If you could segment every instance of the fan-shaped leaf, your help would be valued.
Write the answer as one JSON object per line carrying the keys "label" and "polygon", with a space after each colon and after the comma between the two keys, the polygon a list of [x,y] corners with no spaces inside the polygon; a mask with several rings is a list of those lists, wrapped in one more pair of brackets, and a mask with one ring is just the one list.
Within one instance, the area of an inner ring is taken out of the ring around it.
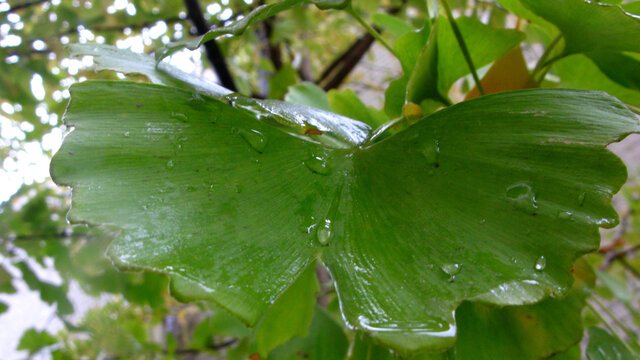
{"label": "fan-shaped leaf", "polygon": [[609,201],[627,177],[623,163],[603,146],[639,129],[636,119],[621,103],[603,93],[562,90],[532,90],[495,94],[461,103],[427,117],[404,131],[373,144],[354,143],[348,148],[332,148],[303,136],[290,134],[219,101],[175,88],[123,82],[87,82],[75,85],[65,120],[74,129],[52,162],[52,175],[57,182],[74,187],[70,220],[113,225],[123,230],[111,246],[110,255],[119,266],[163,271],[171,274],[174,293],[182,299],[212,299],[252,325],[319,254],[334,277],[345,321],[399,352],[440,351],[453,345],[455,335],[454,310],[464,300],[480,300],[504,305],[534,303],[550,293],[564,294],[573,280],[569,271],[578,255],[598,249],[598,226],[614,226],[618,218]]}

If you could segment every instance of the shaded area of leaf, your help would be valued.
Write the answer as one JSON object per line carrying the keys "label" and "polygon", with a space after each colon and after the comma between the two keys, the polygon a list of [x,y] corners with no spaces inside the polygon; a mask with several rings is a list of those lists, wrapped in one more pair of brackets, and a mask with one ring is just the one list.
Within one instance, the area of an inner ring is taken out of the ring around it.
{"label": "shaded area of leaf", "polygon": [[633,105],[640,106],[640,91],[627,88],[615,82],[605,75],[591,59],[581,54],[577,54],[562,59],[554,63],[554,68],[560,78],[560,87],[569,88],[605,91],[625,102]]}
{"label": "shaded area of leaf", "polygon": [[257,326],[256,330],[255,339],[258,353],[266,357],[270,351],[294,337],[306,337],[309,330],[309,326],[312,320],[316,306],[316,300],[315,293],[320,289],[316,277],[315,270],[316,272],[315,262],[312,262],[300,276],[278,299],[268,310]]}
{"label": "shaded area of leaf", "polygon": [[591,327],[586,330],[589,337],[589,342],[586,351],[587,360],[631,360],[635,358],[626,347],[624,344],[604,330],[597,327]]}
{"label": "shaded area of leaf", "polygon": [[267,358],[269,360],[298,360],[302,359],[315,360],[329,360],[344,359],[346,355],[349,344],[347,338],[342,329],[323,309],[316,307],[314,316],[307,336],[295,338],[272,351]]}

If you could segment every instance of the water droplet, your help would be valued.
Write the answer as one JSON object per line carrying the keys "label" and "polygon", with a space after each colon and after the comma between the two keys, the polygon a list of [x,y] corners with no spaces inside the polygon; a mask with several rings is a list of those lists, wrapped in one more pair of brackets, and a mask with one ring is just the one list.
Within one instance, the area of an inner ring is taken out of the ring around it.
{"label": "water droplet", "polygon": [[445,264],[441,266],[442,271],[449,276],[448,282],[453,282],[455,279],[456,275],[460,272],[461,268],[461,264]]}
{"label": "water droplet", "polygon": [[585,201],[586,196],[586,192],[582,192],[578,197],[578,202],[580,206],[583,206]]}
{"label": "water droplet", "polygon": [[333,234],[332,233],[331,222],[329,219],[325,219],[323,223],[320,223],[316,232],[318,241],[322,246],[327,246],[329,243],[331,239]]}
{"label": "water droplet", "polygon": [[562,211],[558,213],[558,218],[564,220],[572,220],[573,214],[572,212],[566,211]]}
{"label": "water droplet", "polygon": [[204,99],[199,93],[195,92],[189,97],[188,101],[193,105],[198,106],[204,105],[203,104],[205,103]]}
{"label": "water droplet", "polygon": [[242,191],[242,187],[240,183],[237,183],[234,185],[236,193],[241,193]]}
{"label": "water droplet", "polygon": [[539,271],[543,271],[546,267],[546,259],[544,256],[540,256],[536,261],[535,266],[535,270]]}
{"label": "water droplet", "polygon": [[244,140],[257,152],[262,153],[266,147],[267,143],[265,136],[257,130],[253,129],[249,131],[245,130],[239,130],[239,133]]}
{"label": "water droplet", "polygon": [[[434,167],[439,167],[439,157],[440,151],[439,144],[438,140],[430,141],[420,149],[420,151],[426,160],[428,165]],[[429,174],[432,175],[432,173]]]}
{"label": "water droplet", "polygon": [[181,113],[173,112],[171,114],[171,118],[172,118],[179,121],[183,122],[187,122],[187,118],[185,114]]}
{"label": "water droplet", "polygon": [[130,136],[130,132],[128,131],[127,131],[123,133],[124,137],[129,137]]}
{"label": "water droplet", "polygon": [[166,164],[165,165],[166,169],[170,169],[169,170],[174,168],[175,166],[174,162],[172,161],[174,160],[168,160]]}
{"label": "water droplet", "polygon": [[312,154],[310,158],[304,161],[304,163],[308,169],[315,173],[323,175],[328,175],[331,171],[330,167],[329,167],[326,156]]}
{"label": "water droplet", "polygon": [[530,185],[525,183],[518,183],[507,188],[506,195],[507,197],[512,203],[516,208],[529,214],[535,215],[538,209],[536,197],[535,193]]}

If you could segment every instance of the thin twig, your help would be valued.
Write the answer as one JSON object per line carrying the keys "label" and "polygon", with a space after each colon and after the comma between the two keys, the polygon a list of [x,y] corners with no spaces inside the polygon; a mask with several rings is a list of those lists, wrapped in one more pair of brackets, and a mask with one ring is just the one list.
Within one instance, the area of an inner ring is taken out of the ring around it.
{"label": "thin twig", "polygon": [[559,42],[562,37],[562,34],[560,33],[550,42],[536,64],[536,65],[531,74],[532,79],[537,73],[543,69],[543,65],[551,54],[555,47]]}
{"label": "thin twig", "polygon": [[372,36],[379,42],[392,54],[397,57],[392,47],[382,37],[378,31],[371,26],[355,11],[351,5],[348,5],[345,11],[350,15],[367,30],[368,33]]}
{"label": "thin twig", "polygon": [[16,4],[9,8],[6,12],[12,12],[30,7],[32,6],[41,4],[50,1],[48,0],[35,0],[31,1],[28,1],[21,4]]}
{"label": "thin twig", "polygon": [[[204,45],[207,57],[211,63],[222,85],[232,91],[237,91],[237,88],[227,65],[225,58],[216,42],[213,39],[204,43]],[[199,3],[198,0],[184,0],[185,7],[186,7],[188,16],[196,28],[198,35],[202,35],[209,31],[209,26],[206,22]]]}
{"label": "thin twig", "polygon": [[471,73],[477,88],[481,96],[484,96],[485,94],[484,90],[478,75],[463,37],[456,23],[454,18],[450,7],[447,0],[440,0],[444,8],[451,26],[460,48],[463,54]]}

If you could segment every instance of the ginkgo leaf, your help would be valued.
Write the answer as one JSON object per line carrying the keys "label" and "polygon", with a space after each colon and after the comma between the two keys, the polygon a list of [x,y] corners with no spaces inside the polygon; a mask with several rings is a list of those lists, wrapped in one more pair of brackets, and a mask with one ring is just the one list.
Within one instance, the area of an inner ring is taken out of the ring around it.
{"label": "ginkgo leaf", "polygon": [[[248,323],[253,325],[311,262],[319,256],[333,277],[347,325],[366,332],[374,339],[402,353],[445,350],[455,343],[454,311],[463,300],[478,300],[503,305],[533,304],[549,294],[563,295],[572,284],[570,269],[577,256],[598,249],[598,226],[614,226],[618,218],[609,201],[627,177],[623,163],[603,146],[639,129],[636,117],[618,101],[603,93],[563,90],[533,90],[499,93],[464,102],[430,115],[405,130],[379,141],[348,142],[346,147],[333,147],[277,127],[269,120],[235,108],[225,102],[176,88],[125,82],[86,82],[73,85],[65,122],[74,128],[52,161],[52,178],[73,188],[73,205],[68,219],[116,227],[122,230],[108,252],[118,267],[159,270],[171,275],[173,293],[181,299],[211,299]],[[367,129],[354,123],[340,129],[348,139],[350,128],[361,136]]]}

